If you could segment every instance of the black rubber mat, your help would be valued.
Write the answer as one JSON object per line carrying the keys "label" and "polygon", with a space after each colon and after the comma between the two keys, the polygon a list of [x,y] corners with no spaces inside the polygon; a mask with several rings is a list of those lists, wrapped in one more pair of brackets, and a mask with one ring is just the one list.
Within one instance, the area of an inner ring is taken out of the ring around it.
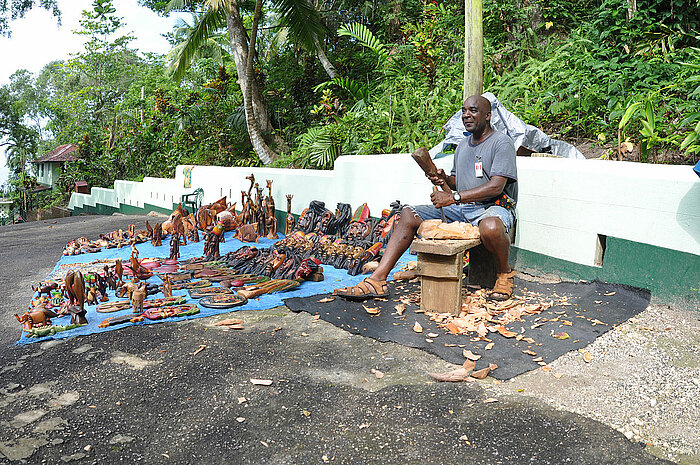
{"label": "black rubber mat", "polygon": [[[486,350],[487,341],[471,341],[476,335],[454,335],[439,327],[424,314],[416,311],[418,307],[410,303],[401,317],[394,309],[400,297],[419,291],[419,283],[389,283],[390,297],[385,301],[350,302],[338,297],[329,302],[318,302],[330,295],[321,295],[288,299],[284,303],[294,312],[305,311],[350,332],[385,342],[389,341],[424,350],[452,363],[461,364],[465,361],[463,349],[483,356],[475,363],[477,371],[493,363],[499,366],[490,376],[504,380],[540,367],[537,360],[549,363],[567,352],[585,347],[600,335],[637,314],[649,306],[650,292],[620,285],[597,282],[543,284],[515,279],[515,293],[527,291],[538,293],[542,300],[560,301],[560,297],[567,297],[569,305],[555,305],[537,315],[528,315],[508,325],[507,329],[533,339],[535,343],[505,337],[493,331],[486,336],[493,342],[492,349]],[[380,308],[379,314],[371,315],[362,306]],[[416,321],[424,328],[420,334],[412,329]],[[566,333],[567,339],[553,337],[562,333]],[[438,337],[428,337],[429,333],[438,334]],[[535,352],[535,356],[522,351]]]}

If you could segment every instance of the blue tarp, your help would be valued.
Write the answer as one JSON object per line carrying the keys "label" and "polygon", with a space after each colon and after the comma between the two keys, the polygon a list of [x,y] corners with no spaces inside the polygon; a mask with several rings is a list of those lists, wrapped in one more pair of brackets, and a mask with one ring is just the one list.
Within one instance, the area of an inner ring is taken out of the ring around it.
{"label": "blue tarp", "polygon": [[[99,329],[98,324],[107,318],[131,314],[131,309],[108,313],[97,313],[95,305],[86,305],[88,325],[70,330],[39,338],[28,338],[24,330],[17,344],[26,344],[53,339],[67,338],[75,336],[115,330],[131,325],[141,325],[205,317],[240,310],[263,310],[283,305],[283,300],[293,297],[305,297],[329,293],[336,288],[355,285],[362,280],[364,276],[350,276],[346,270],[340,270],[328,265],[323,265],[325,279],[319,282],[306,281],[296,288],[285,292],[264,295],[241,306],[228,309],[212,309],[198,305],[200,313],[191,316],[170,318],[159,320],[146,320],[136,323],[128,323]],[[127,264],[131,254],[130,246],[119,249],[105,249],[101,252],[62,257],[55,266],[54,271],[64,264],[87,263],[97,260],[120,259]],[[168,241],[164,241],[162,246],[154,247],[148,242],[136,245],[140,258],[168,258],[170,249]],[[180,260],[202,256],[203,242],[191,243],[180,247]],[[226,242],[219,245],[222,257],[227,252],[236,250],[245,244],[238,240],[229,237],[233,234],[229,232],[225,234]],[[173,290],[173,296],[187,296],[187,304],[195,304],[199,301],[189,298],[188,290]],[[54,325],[69,325],[70,315],[51,319]],[[271,246],[276,240],[261,238],[256,246],[262,248]],[[411,259],[407,252],[401,258],[395,267],[398,269]],[[156,275],[147,280],[157,285],[163,283]],[[110,301],[125,300],[115,297],[115,291],[108,291]],[[148,297],[149,299],[165,297],[160,293]]]}

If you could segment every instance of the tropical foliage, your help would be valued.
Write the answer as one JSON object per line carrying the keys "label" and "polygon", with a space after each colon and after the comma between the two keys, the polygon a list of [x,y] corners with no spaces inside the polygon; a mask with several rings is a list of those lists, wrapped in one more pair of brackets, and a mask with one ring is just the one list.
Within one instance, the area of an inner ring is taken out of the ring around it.
{"label": "tropical foliage", "polygon": [[[237,2],[232,0],[141,0],[142,4],[164,15],[173,10],[192,13],[190,22],[180,22],[169,36],[173,50],[166,56],[145,55],[130,47],[131,37],[118,34],[123,23],[111,0],[96,0],[84,15],[80,32],[88,38],[84,50],[67,61],[48,64],[37,76],[20,69],[0,91],[0,143],[6,150],[15,188],[32,181],[26,162],[65,142],[80,145],[80,159],[61,176],[65,187],[82,178],[94,186],[109,186],[117,178],[138,180],[145,176],[172,176],[177,164],[260,165],[330,169],[338,156],[406,152],[442,141],[442,124],[461,106],[464,65],[464,6],[462,2],[403,0],[385,2],[282,0]],[[516,115],[554,135],[582,146],[594,147],[603,157],[633,159],[643,162],[694,163],[700,155],[700,9],[697,0],[484,0],[484,90],[492,92]]]}

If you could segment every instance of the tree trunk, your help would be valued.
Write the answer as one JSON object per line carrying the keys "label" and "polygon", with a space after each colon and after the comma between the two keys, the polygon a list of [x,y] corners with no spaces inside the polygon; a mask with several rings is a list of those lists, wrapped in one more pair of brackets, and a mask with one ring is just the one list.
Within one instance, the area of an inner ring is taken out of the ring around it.
{"label": "tree trunk", "polygon": [[314,38],[314,43],[316,50],[316,54],[324,69],[330,78],[331,79],[335,79],[337,75],[337,71],[333,65],[327,57],[320,42],[318,38]]}
{"label": "tree trunk", "polygon": [[257,0],[251,28],[249,49],[248,49],[245,75],[246,85],[244,89],[244,106],[248,131],[254,148],[258,156],[265,165],[270,164],[278,155],[270,149],[260,134],[260,130],[253,103],[253,85],[255,81],[254,76],[255,42],[256,42],[257,32],[262,6],[262,0]]}
{"label": "tree trunk", "polygon": [[464,80],[463,97],[465,100],[472,95],[481,95],[483,92],[483,10],[482,0],[465,0],[465,49]]}
{"label": "tree trunk", "polygon": [[627,0],[628,7],[627,12],[627,20],[630,21],[633,17],[637,10],[637,1],[635,0]]}
{"label": "tree trunk", "polygon": [[[246,103],[246,92],[245,90],[248,86],[248,76],[246,71],[246,67],[248,59],[248,38],[236,3],[234,0],[226,14],[227,27],[231,38],[231,47],[238,78],[238,83],[241,89],[244,100],[244,106]],[[253,108],[253,113],[258,122],[258,126],[263,133],[273,133],[273,128],[268,115],[265,103],[261,95],[255,79],[252,79],[251,86],[251,96]]]}

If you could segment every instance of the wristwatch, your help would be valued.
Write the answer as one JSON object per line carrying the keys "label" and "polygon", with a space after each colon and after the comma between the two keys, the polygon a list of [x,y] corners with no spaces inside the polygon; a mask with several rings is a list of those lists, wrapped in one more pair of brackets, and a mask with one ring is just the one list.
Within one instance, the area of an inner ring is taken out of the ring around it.
{"label": "wristwatch", "polygon": [[459,192],[460,191],[457,191],[453,192],[453,199],[455,202],[455,204],[459,204],[461,200],[461,196]]}

